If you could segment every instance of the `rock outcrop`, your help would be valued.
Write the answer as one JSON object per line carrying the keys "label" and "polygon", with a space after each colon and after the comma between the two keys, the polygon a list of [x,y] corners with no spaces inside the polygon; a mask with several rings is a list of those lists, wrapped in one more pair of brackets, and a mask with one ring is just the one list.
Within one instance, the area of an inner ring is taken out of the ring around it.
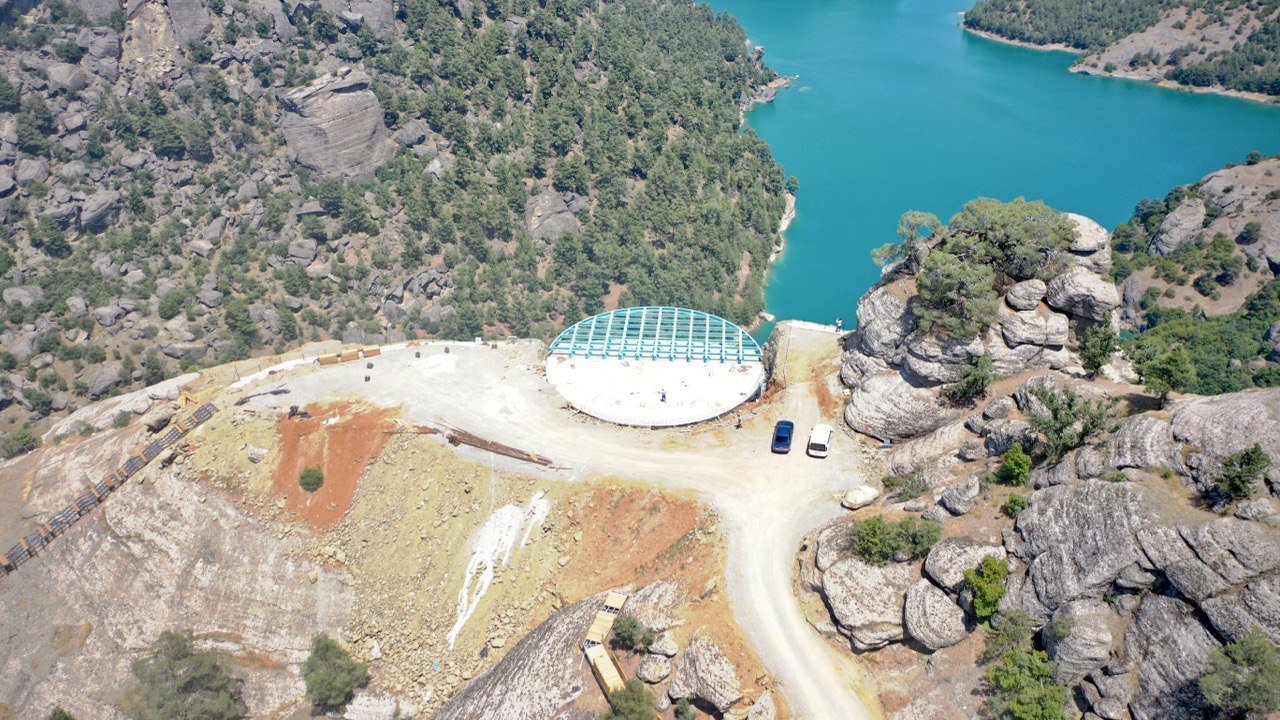
{"label": "rock outcrop", "polygon": [[918,577],[910,568],[901,565],[873,566],[850,556],[833,564],[822,575],[822,590],[840,631],[849,637],[854,648],[861,651],[875,649],[904,638],[903,613],[907,590]]}
{"label": "rock outcrop", "polygon": [[703,635],[695,635],[681,655],[668,690],[669,697],[673,700],[684,698],[700,700],[709,704],[721,713],[725,713],[744,697],[735,669],[724,653],[715,642]]}
{"label": "rock outcrop", "polygon": [[938,650],[959,643],[967,634],[965,613],[948,595],[928,580],[923,578],[911,586],[906,594],[904,612],[905,629],[909,636],[930,650]]}
{"label": "rock outcrop", "polygon": [[1018,516],[1014,531],[1006,537],[1006,547],[1011,554],[1028,566],[1025,585],[1005,597],[1005,606],[1018,607],[1044,622],[1060,605],[1073,600],[1102,598],[1125,569],[1138,563],[1142,556],[1136,532],[1153,521],[1152,510],[1143,500],[1140,489],[1130,484],[1091,480],[1082,483],[1049,487],[1032,495],[1030,506]]}
{"label": "rock outcrop", "polygon": [[1198,720],[1205,716],[1206,705],[1195,681],[1208,670],[1210,653],[1221,645],[1195,616],[1194,608],[1178,599],[1156,594],[1145,596],[1125,634],[1125,640],[1131,660],[1136,664],[1139,683],[1136,695],[1129,707],[1134,720]]}
{"label": "rock outcrop", "polygon": [[395,147],[383,122],[383,112],[376,95],[371,90],[372,79],[361,68],[344,68],[317,78],[307,86],[290,91],[283,98],[284,111],[280,123],[281,131],[298,162],[323,176],[350,179],[366,178],[393,156]]}
{"label": "rock outcrop", "polygon": [[513,720],[541,720],[553,717],[587,689],[578,670],[581,638],[602,606],[606,594],[602,593],[559,610],[522,639],[494,666],[467,684],[433,715],[434,720],[486,720],[497,717]]}

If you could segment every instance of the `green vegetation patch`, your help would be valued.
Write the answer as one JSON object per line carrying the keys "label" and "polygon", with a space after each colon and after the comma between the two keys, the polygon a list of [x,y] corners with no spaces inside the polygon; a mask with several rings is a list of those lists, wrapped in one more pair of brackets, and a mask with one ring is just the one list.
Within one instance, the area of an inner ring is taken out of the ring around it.
{"label": "green vegetation patch", "polygon": [[924,557],[940,537],[941,525],[935,521],[907,517],[895,522],[890,522],[878,515],[864,520],[853,520],[849,526],[848,535],[854,554],[865,562],[874,565],[883,565],[893,561],[903,562]]}
{"label": "green vegetation patch", "polygon": [[369,673],[366,665],[353,659],[347,650],[327,635],[322,633],[314,637],[310,654],[302,666],[302,672],[308,701],[321,708],[337,708],[349,702],[356,688],[368,683]]}

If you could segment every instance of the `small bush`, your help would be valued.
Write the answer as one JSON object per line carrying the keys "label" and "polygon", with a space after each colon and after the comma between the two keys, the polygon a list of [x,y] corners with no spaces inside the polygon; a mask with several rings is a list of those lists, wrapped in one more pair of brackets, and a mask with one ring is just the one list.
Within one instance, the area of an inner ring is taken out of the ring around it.
{"label": "small bush", "polygon": [[697,712],[693,707],[688,699],[682,698],[675,703],[674,710],[674,714],[675,720],[694,720],[697,716]]}
{"label": "small bush", "polygon": [[609,699],[612,710],[602,715],[600,720],[655,720],[659,717],[652,697],[648,692],[643,682],[634,679],[627,682],[625,689],[610,694]]}
{"label": "small bush", "polygon": [[1109,361],[1111,354],[1117,349],[1117,336],[1108,324],[1102,323],[1088,328],[1081,336],[1078,349],[1084,369],[1092,376]]}
{"label": "small bush", "polygon": [[323,633],[314,637],[311,653],[303,665],[302,674],[306,687],[306,696],[309,702],[323,708],[335,708],[346,704],[351,698],[356,687],[364,685],[369,679],[367,665],[353,660],[347,650]]}
{"label": "small bush", "polygon": [[1256,443],[1251,447],[1232,454],[1222,460],[1222,469],[1213,482],[1219,492],[1232,501],[1240,500],[1249,496],[1260,482],[1271,464],[1271,457]]}
{"label": "small bush", "polygon": [[1028,507],[1029,503],[1028,499],[1024,496],[1016,492],[1011,493],[1002,507],[1004,514],[1011,518],[1015,518],[1024,510]]}
{"label": "small bush", "polygon": [[1255,627],[1241,640],[1212,652],[1210,671],[1199,680],[1200,688],[1211,705],[1225,716],[1263,717],[1280,710],[1280,649]]}
{"label": "small bush", "polygon": [[891,561],[905,561],[923,557],[939,538],[941,527],[938,522],[907,517],[892,524],[879,515],[863,520],[854,520],[849,527],[848,536],[854,552],[860,559],[873,565],[883,565]]}
{"label": "small bush", "polygon": [[983,678],[989,686],[988,706],[993,716],[1002,720],[1066,720],[1065,706],[1068,699],[1068,689],[1055,681],[1054,667],[1044,651],[1016,649],[1005,654],[998,664],[989,668]]}
{"label": "small bush", "polygon": [[1032,465],[1032,459],[1025,451],[1020,443],[1016,443],[1003,455],[1001,468],[996,474],[997,480],[1002,484],[1016,486],[1025,486],[1029,477]]}
{"label": "small bush", "polygon": [[126,713],[131,720],[238,720],[247,714],[247,707],[240,697],[240,682],[220,664],[215,654],[196,648],[192,632],[165,632],[161,634],[150,656],[133,662],[130,670],[137,683],[127,694],[125,700]]}
{"label": "small bush", "polygon": [[656,633],[651,629],[644,626],[634,617],[630,615],[620,615],[615,622],[612,630],[613,644],[620,648],[630,650],[648,648],[656,639]]}
{"label": "small bush", "polygon": [[999,604],[1005,593],[1004,581],[1009,571],[1008,562],[989,556],[983,558],[978,568],[964,571],[964,586],[973,593],[974,612],[980,620],[988,620],[999,610]]}
{"label": "small bush", "polygon": [[311,493],[319,489],[324,483],[324,478],[323,473],[318,466],[310,466],[303,470],[299,479],[299,484],[304,491]]}
{"label": "small bush", "polygon": [[941,393],[954,405],[970,406],[979,398],[985,394],[994,377],[994,364],[989,355],[981,355],[974,359],[963,378],[944,387]]}
{"label": "small bush", "polygon": [[1029,647],[1035,628],[1035,621],[1029,614],[1021,610],[1014,611],[999,611],[988,621],[988,631],[984,638],[984,647],[978,658],[978,663],[984,665],[1004,657],[1009,652],[1018,648]]}
{"label": "small bush", "polygon": [[72,715],[64,710],[60,707],[55,707],[46,720],[76,720]]}
{"label": "small bush", "polygon": [[119,412],[114,417],[112,423],[114,428],[121,429],[127,427],[130,423],[130,417],[128,413],[124,412]]}
{"label": "small bush", "polygon": [[898,500],[909,500],[919,497],[927,492],[929,488],[923,479],[919,474],[906,475],[885,476],[882,481],[886,496]]}

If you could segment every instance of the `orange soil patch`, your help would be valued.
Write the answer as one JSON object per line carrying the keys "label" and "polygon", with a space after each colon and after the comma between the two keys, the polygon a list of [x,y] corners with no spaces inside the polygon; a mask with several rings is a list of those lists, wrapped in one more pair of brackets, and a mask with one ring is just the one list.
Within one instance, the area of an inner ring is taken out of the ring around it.
{"label": "orange soil patch", "polygon": [[[702,520],[697,503],[634,489],[612,488],[591,491],[582,499],[584,507],[571,511],[569,520],[572,530],[583,533],[577,548],[609,548],[608,552],[591,552],[589,562],[572,563],[572,571],[560,580],[562,585],[572,582],[575,597],[587,596],[608,588],[628,584],[639,586],[660,578],[671,578],[672,568],[683,568],[684,560],[699,545],[694,532]],[[707,579],[705,575],[698,579],[689,578],[689,590],[696,593]],[[694,582],[700,583],[698,588],[691,587]]]}
{"label": "orange soil patch", "polygon": [[[389,436],[386,432],[393,411],[382,409],[373,409],[351,404],[328,404],[304,408],[312,417],[283,419],[276,426],[282,458],[274,473],[274,489],[285,497],[287,507],[319,531],[331,529],[341,522],[352,503],[359,479],[367,465],[379,455]],[[308,493],[301,488],[298,481],[303,468],[320,465],[324,476],[324,485],[313,493]]]}

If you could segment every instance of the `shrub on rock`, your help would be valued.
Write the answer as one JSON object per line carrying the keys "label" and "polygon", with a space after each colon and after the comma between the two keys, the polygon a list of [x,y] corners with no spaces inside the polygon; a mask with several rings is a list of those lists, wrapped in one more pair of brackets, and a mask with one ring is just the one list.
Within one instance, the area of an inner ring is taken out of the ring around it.
{"label": "shrub on rock", "polygon": [[656,641],[656,634],[653,630],[641,624],[633,615],[620,615],[614,624],[612,631],[613,643],[618,647],[629,650],[638,648],[646,649]]}
{"label": "shrub on rock", "polygon": [[150,656],[135,661],[130,668],[137,684],[127,693],[125,700],[126,713],[131,720],[237,720],[247,714],[247,707],[240,697],[240,681],[223,668],[214,653],[197,648],[191,631],[178,632],[166,631],[161,634]]}
{"label": "shrub on rock", "polygon": [[907,517],[892,524],[879,515],[864,520],[853,520],[848,532],[850,543],[855,555],[871,565],[883,565],[893,560],[904,561],[924,557],[940,537],[941,525],[935,521]]}
{"label": "shrub on rock", "polygon": [[1214,650],[1211,656],[1211,670],[1199,680],[1200,688],[1211,705],[1225,716],[1264,717],[1280,710],[1280,649],[1261,631],[1255,628],[1239,641],[1226,645],[1220,650]]}
{"label": "shrub on rock", "polygon": [[339,707],[350,701],[355,689],[368,681],[369,675],[366,664],[354,660],[346,650],[327,635],[322,633],[314,638],[311,653],[303,665],[302,674],[306,687],[306,697],[312,704],[325,708]]}
{"label": "shrub on rock", "polygon": [[656,720],[658,716],[654,702],[641,680],[632,680],[627,682],[626,687],[609,695],[609,701],[612,709],[607,713],[601,716],[601,720]]}
{"label": "shrub on rock", "polygon": [[1009,572],[1008,562],[989,556],[983,558],[978,568],[964,571],[964,586],[973,593],[974,612],[982,621],[991,618],[999,608],[999,604],[1005,593],[1004,581]]}

